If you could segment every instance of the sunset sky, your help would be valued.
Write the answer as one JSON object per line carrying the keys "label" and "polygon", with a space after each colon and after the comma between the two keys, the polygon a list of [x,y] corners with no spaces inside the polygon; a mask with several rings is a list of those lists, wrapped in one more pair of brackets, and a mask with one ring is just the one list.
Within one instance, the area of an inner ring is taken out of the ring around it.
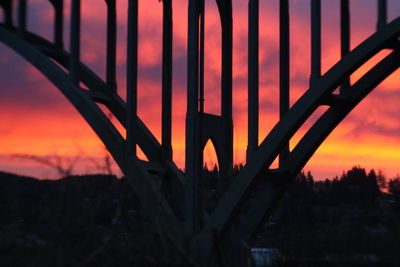
{"label": "sunset sky", "polygon": [[[56,175],[53,170],[32,161],[10,156],[17,154],[27,154],[41,156],[57,155],[67,162],[79,155],[80,159],[76,166],[76,173],[94,172],[104,157],[104,148],[96,135],[62,94],[34,68],[9,48],[0,43],[0,170],[53,179]],[[304,169],[312,171],[317,179],[332,178],[355,165],[382,170],[390,179],[400,173],[400,70],[393,74],[376,89],[340,124],[319,149]],[[161,140],[161,72],[162,4],[157,0],[140,0],[139,84],[139,115],[156,137]],[[260,143],[278,120],[279,35],[278,0],[260,1]],[[234,158],[236,163],[244,162],[247,139],[247,0],[233,0],[234,39],[233,72]],[[187,0],[173,0],[174,15],[173,140],[174,159],[179,167],[184,167],[186,88]],[[307,90],[310,71],[310,0],[291,0],[291,105]],[[82,60],[101,77],[105,78],[105,20],[106,6],[104,1],[86,0],[82,2],[82,31],[81,46]],[[205,111],[214,114],[220,114],[220,25],[215,1],[206,0]],[[339,34],[339,0],[322,0],[322,69],[324,73],[340,59]],[[351,0],[351,48],[355,47],[372,34],[376,26],[376,0]],[[117,60],[118,76],[118,92],[124,99],[126,92],[126,34],[127,0],[117,0],[118,30]],[[29,0],[28,29],[52,40],[53,10],[48,0]],[[389,0],[389,21],[400,15],[400,0]],[[384,51],[351,77],[354,82],[378,60],[388,53]],[[70,1],[66,0],[65,44],[68,50],[68,24]],[[209,166],[213,164],[214,152],[207,148],[204,155]],[[312,121],[290,142],[295,145]]]}

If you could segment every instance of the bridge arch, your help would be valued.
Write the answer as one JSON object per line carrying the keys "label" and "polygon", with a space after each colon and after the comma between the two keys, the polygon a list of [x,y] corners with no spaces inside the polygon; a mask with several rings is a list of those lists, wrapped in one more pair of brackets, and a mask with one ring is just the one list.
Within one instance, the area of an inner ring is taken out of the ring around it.
{"label": "bridge arch", "polygon": [[382,82],[393,73],[396,72],[400,65],[400,47],[396,47],[395,50],[383,59],[374,67],[363,76],[357,82],[352,85],[350,94],[346,100],[336,105],[331,105],[306,133],[292,151],[290,156],[291,166],[290,168],[295,171],[303,167],[308,160],[309,160],[316,150],[328,136],[334,128],[336,128],[345,117],[373,90]]}
{"label": "bridge arch", "polygon": [[[21,40],[12,33],[17,30],[13,27],[11,33],[6,29],[0,27],[0,40],[18,53],[25,47],[29,47],[30,52],[21,54],[28,62],[32,63],[32,60],[37,61],[37,58],[33,59],[30,59],[35,53],[41,58],[50,58],[59,64],[62,68],[59,67],[50,60],[48,61],[43,61],[63,72],[63,77],[67,79],[65,71],[62,69],[67,69],[69,64],[69,55],[63,50],[60,51],[56,45],[34,34],[27,32],[25,35],[25,41]],[[81,81],[90,91],[83,91],[90,97],[88,101],[104,104],[116,118],[120,124],[126,127],[126,116],[125,112],[126,108],[126,103],[116,94],[112,94],[106,89],[108,88],[106,83],[85,65],[82,62],[80,66],[81,77]],[[156,138],[155,138],[138,117],[138,138],[138,144],[149,160],[159,160],[161,157],[160,145]]]}
{"label": "bridge arch", "polygon": [[125,170],[125,164],[124,160],[121,156],[124,149],[123,144],[123,139],[114,126],[110,123],[105,115],[85,91],[78,88],[73,85],[65,71],[59,67],[43,54],[39,52],[28,43],[18,38],[13,34],[2,28],[0,28],[0,39],[7,45],[18,53],[34,66],[51,82],[57,87],[85,119],[103,142],[123,171]]}
{"label": "bridge arch", "polygon": [[[118,96],[106,94],[104,90],[106,86],[101,80],[85,66],[81,64],[82,78],[83,82],[87,84],[89,88],[98,88],[93,92],[79,92],[68,82],[67,74],[34,48],[31,44],[38,46],[42,52],[53,59],[66,68],[69,60],[65,52],[56,51],[56,47],[51,43],[38,36],[28,33],[26,38],[27,42],[22,41],[11,33],[17,30],[11,27],[11,32],[0,26],[0,37],[3,42],[22,55],[52,81],[75,106],[93,128],[98,130],[103,127],[107,129],[106,134],[99,136],[110,150],[120,166],[124,166],[121,156],[117,157],[116,153],[122,154],[123,148],[123,138],[107,120],[92,99],[104,104],[111,110],[121,123],[125,126],[125,119],[124,115],[125,103]],[[329,72],[324,75],[316,86],[312,88],[294,105],[289,113],[274,129],[269,136],[281,141],[267,151],[273,154],[272,159],[276,157],[282,142],[289,139],[318,105],[324,101],[335,101],[330,94],[333,88],[337,87],[344,78],[352,73],[368,59],[395,40],[399,36],[396,31],[399,26],[399,18],[386,26],[386,29],[379,31],[363,43],[354,51],[333,67]],[[139,120],[143,132],[142,136],[146,136],[148,143],[144,142],[141,147],[150,160],[159,160],[159,145],[157,141]],[[264,154],[263,160],[253,161],[252,165],[258,165],[257,173],[264,169],[272,157],[265,161],[265,145],[273,142],[267,137],[256,154]],[[221,1],[217,1],[222,22],[225,13]],[[291,153],[299,153],[301,141]],[[307,154],[314,152],[318,144],[308,150]],[[101,126],[96,123],[94,118],[99,119]],[[82,108],[87,103],[89,108]],[[305,103],[306,108],[300,107]],[[247,165],[244,169],[251,169]],[[322,91],[320,87],[327,88]],[[310,101],[313,97],[314,101]]]}
{"label": "bridge arch", "polygon": [[[356,83],[351,87],[352,93],[349,100],[344,103],[340,103],[340,108],[337,106],[331,106],[313,125],[289,154],[287,161],[286,169],[279,173],[265,173],[264,177],[269,178],[269,188],[274,187],[277,191],[258,192],[258,196],[251,200],[250,208],[246,211],[246,216],[250,216],[259,223],[266,214],[261,214],[259,209],[255,208],[255,205],[267,205],[274,206],[286,190],[290,183],[304,166],[318,148],[328,136],[352,110],[358,104],[381,82],[400,67],[400,50],[398,49],[384,59],[366,74]],[[246,240],[250,240],[257,229],[256,225],[249,225],[248,220],[237,227]]]}
{"label": "bridge arch", "polygon": [[[245,240],[249,240],[257,227],[265,217],[268,209],[277,201],[290,181],[294,176],[294,171],[301,168],[327,136],[363,97],[383,80],[398,68],[400,61],[398,53],[397,39],[400,35],[400,18],[397,18],[362,43],[327,72],[292,106],[286,115],[278,122],[270,133],[263,141],[228,189],[231,193],[227,196],[224,195],[207,222],[204,231],[212,229],[223,232],[232,226],[234,219],[230,216],[241,212],[244,203],[252,207],[241,219],[243,227],[238,226]],[[276,173],[268,171],[268,167],[278,155],[285,144],[296,132],[312,113],[321,105],[328,104],[332,107],[322,116],[322,120],[314,125],[291,153],[283,168]],[[344,79],[350,75],[381,50],[390,46],[394,51],[360,79],[352,88],[355,91],[343,98],[332,95],[334,91]],[[259,192],[258,201],[249,200],[249,192],[264,174],[269,176],[270,183],[267,192]],[[316,137],[312,146],[305,149],[305,143]],[[342,106],[345,114],[339,116],[333,116]],[[321,134],[316,134],[321,127],[325,127]],[[261,205],[266,209],[260,209]]]}
{"label": "bridge arch", "polygon": [[[203,155],[204,159],[206,157],[204,154],[207,153],[212,153],[208,155],[208,160],[215,160],[216,158],[217,162],[212,166],[208,166],[206,167],[213,168],[215,165],[219,168],[217,169],[221,168],[219,167],[221,163],[219,161],[218,152],[216,147],[212,139],[208,139],[206,143],[204,144],[203,148]],[[205,159],[205,164],[207,164],[207,162]],[[214,156],[214,157],[212,156],[213,154]]]}
{"label": "bridge arch", "polygon": [[[328,135],[353,108],[382,80],[399,67],[400,63],[399,55],[400,17],[388,24],[382,19],[379,30],[346,56],[326,73],[313,82],[310,89],[293,105],[255,151],[221,198],[215,209],[206,220],[204,226],[199,234],[207,239],[205,247],[213,245],[216,237],[232,232],[243,240],[249,240],[282,194],[298,170],[302,167]],[[180,227],[170,206],[151,183],[147,186],[141,186],[150,180],[148,169],[141,168],[144,164],[126,152],[126,141],[111,123],[96,104],[101,102],[115,115],[122,125],[126,125],[127,115],[127,107],[125,102],[109,88],[110,82],[105,82],[79,61],[77,54],[71,57],[62,49],[38,36],[28,33],[21,36],[17,36],[18,29],[11,26],[0,25],[0,40],[20,54],[44,74],[67,98],[81,114],[103,142],[121,168],[125,172],[134,172],[138,181],[136,191],[145,207],[150,207],[153,221],[164,230],[174,230]],[[189,30],[188,59],[197,62],[188,68],[188,91],[191,95],[188,107],[189,141],[191,158],[190,167],[196,166],[197,172],[198,147],[211,139],[215,146],[217,155],[230,164],[232,155],[232,1],[217,0],[222,28],[223,42],[226,47],[222,52],[223,61],[221,82],[222,98],[221,116],[209,117],[210,114],[198,114],[198,18],[197,1],[189,1],[190,17]],[[322,105],[329,105],[328,109],[303,137],[277,170],[268,169],[274,159],[281,153],[288,142],[315,110]],[[369,59],[385,48],[390,48],[394,51],[373,68],[351,87],[348,93],[341,95],[335,95],[334,90]],[[159,143],[138,118],[133,128],[137,131],[139,145],[152,163],[161,162],[161,149]],[[196,186],[185,184],[185,192],[189,196],[186,200],[188,218],[197,204],[188,202],[194,195]],[[158,168],[154,168],[155,173],[163,168],[176,169],[171,161]],[[73,64],[73,80],[64,70]],[[75,29],[79,21],[78,12],[74,12]],[[192,179],[198,173],[186,173],[188,180]],[[268,184],[262,190],[256,187],[261,182]],[[84,83],[89,91],[78,87],[79,82]],[[208,122],[208,132],[199,134]],[[225,132],[213,130],[215,126],[224,128]],[[75,47],[79,52],[79,39],[74,41]],[[188,230],[191,238],[198,230]],[[164,226],[159,222],[165,218],[168,225]],[[194,225],[198,223],[197,217],[193,216]],[[195,213],[201,213],[201,209],[196,209]],[[61,67],[51,61],[56,60]],[[190,224],[190,219],[183,222]],[[233,169],[227,165],[226,170]],[[210,238],[210,233],[216,235]]]}
{"label": "bridge arch", "polygon": [[[108,90],[107,84],[80,62],[79,68],[81,81],[88,87],[89,91],[75,86],[64,68],[68,70],[69,58],[67,53],[48,41],[36,35],[26,32],[23,39],[18,36],[14,27],[5,27],[0,24],[0,41],[16,52],[41,72],[69,101],[87,122],[104,144],[120,168],[127,176],[140,200],[153,208],[150,214],[153,221],[157,221],[162,217],[164,222],[160,227],[169,233],[175,233],[178,225],[176,215],[162,193],[158,191],[156,183],[151,178],[151,174],[147,171],[154,168],[126,154],[126,144],[125,140],[96,103],[103,103],[125,127],[126,123],[126,103],[116,94]],[[136,124],[137,127],[138,144],[149,159],[158,162],[161,157],[160,144],[141,121],[138,117]],[[175,165],[171,162],[164,171],[173,178],[174,190],[180,191],[183,183],[181,174]],[[133,170],[137,174],[134,179],[129,174],[129,170]],[[59,65],[52,61],[56,61]]]}

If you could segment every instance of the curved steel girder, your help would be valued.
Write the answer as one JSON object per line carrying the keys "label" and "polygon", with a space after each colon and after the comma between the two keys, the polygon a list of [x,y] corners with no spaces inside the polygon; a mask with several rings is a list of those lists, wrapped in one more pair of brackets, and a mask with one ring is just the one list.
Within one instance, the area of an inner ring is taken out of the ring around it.
{"label": "curved steel girder", "polygon": [[277,124],[253,154],[248,162],[240,172],[222,197],[212,214],[208,217],[202,233],[206,234],[215,231],[222,234],[233,221],[248,196],[258,177],[269,167],[285,145],[307,119],[312,114],[328,95],[329,95],[338,87],[345,77],[347,77],[374,55],[390,43],[400,36],[400,18],[397,18],[365,41],[334,66],[299,99],[287,113]]}
{"label": "curved steel girder", "polygon": [[[179,225],[178,220],[171,208],[161,194],[148,174],[140,165],[139,160],[127,156],[125,142],[122,136],[112,124],[101,110],[84,90],[75,86],[66,72],[64,71],[43,54],[28,43],[4,28],[0,27],[0,42],[2,42],[15,51],[34,66],[53,83],[78,111],[84,118],[105,145],[122,170],[126,173],[136,173],[135,177],[128,175],[128,179],[132,182],[133,188],[142,204],[147,208],[154,223],[163,232],[171,234],[175,234]],[[168,238],[172,241],[172,235]]]}
{"label": "curved steel girder", "polygon": [[331,106],[314,124],[295,147],[289,155],[285,164],[285,172],[279,173],[268,172],[264,175],[263,179],[266,183],[262,189],[251,199],[246,207],[246,213],[241,215],[240,220],[235,227],[235,233],[243,240],[250,241],[259,227],[286,190],[288,185],[294,180],[297,174],[305,165],[317,149],[328,136],[351,111],[358,104],[375,88],[385,79],[400,67],[400,49],[393,52],[379,63],[350,88],[349,93],[340,105],[336,106]]}
{"label": "curved steel girder", "polygon": [[287,167],[288,170],[293,173],[297,173],[301,170],[317,149],[333,130],[355,107],[359,103],[374,89],[385,79],[400,67],[400,47],[397,47],[391,54],[384,59],[354,84],[346,97],[343,103],[337,106],[333,105],[320,117],[303,137],[295,147],[288,158]]}
{"label": "curved steel girder", "polygon": [[[126,102],[117,94],[112,92],[108,89],[107,84],[84,64],[80,62],[80,77],[83,83],[90,91],[87,93],[97,102],[104,104],[124,127],[126,127]],[[63,67],[67,69],[69,65],[69,57],[68,53],[45,39],[32,33],[26,32],[23,37],[28,42],[36,47],[42,52],[54,60]],[[161,161],[161,145],[139,117],[137,118],[138,132],[138,145],[150,161]],[[166,166],[167,168],[166,173],[177,179],[176,180],[176,186],[178,186],[178,191],[183,190],[184,183],[184,179],[182,174],[173,162],[169,162]]]}
{"label": "curved steel girder", "polygon": [[[106,83],[85,65],[81,62],[80,67],[80,75],[83,84],[84,84],[91,90],[93,98],[98,102],[104,104],[113,114],[124,127],[126,127],[126,104],[118,94],[109,91]],[[69,64],[69,55],[65,50],[61,50],[52,43],[37,35],[30,33],[26,33],[23,38],[35,46],[41,51],[65,68],[68,68]],[[152,161],[161,161],[161,145],[139,118],[138,119],[138,144],[148,159]]]}
{"label": "curved steel girder", "polygon": [[44,55],[27,43],[8,30],[0,27],[0,41],[2,42],[15,51],[33,65],[51,81],[76,108],[89,124],[106,146],[119,165],[120,165],[125,169],[124,155],[125,151],[124,144],[124,140],[120,134],[110,122],[101,110],[85,92],[85,91],[74,86],[70,80],[68,74],[52,62]]}

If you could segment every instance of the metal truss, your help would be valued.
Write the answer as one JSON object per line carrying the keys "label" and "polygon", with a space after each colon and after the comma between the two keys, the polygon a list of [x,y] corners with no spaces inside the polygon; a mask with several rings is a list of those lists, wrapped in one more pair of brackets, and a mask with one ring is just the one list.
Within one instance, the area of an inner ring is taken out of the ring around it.
{"label": "metal truss", "polygon": [[[377,0],[377,31],[354,49],[350,51],[350,12],[348,0],[341,0],[340,12],[341,36],[341,60],[321,76],[321,0],[311,0],[311,66],[310,87],[293,106],[289,106],[290,80],[289,0],[280,0],[280,120],[259,146],[258,140],[259,26],[259,0],[249,0],[248,109],[248,136],[247,161],[220,199],[214,210],[208,215],[202,208],[200,186],[204,147],[208,140],[212,141],[216,149],[221,175],[232,178],[233,172],[232,70],[232,0],[216,0],[221,22],[222,43],[221,116],[204,113],[204,26],[205,6],[203,0],[189,0],[188,13],[188,53],[186,139],[186,154],[185,173],[181,172],[172,160],[171,131],[172,97],[172,23],[172,0],[163,0],[162,107],[162,136],[160,144],[137,115],[138,23],[138,0],[128,0],[127,67],[127,102],[123,101],[117,92],[116,71],[116,0],[105,0],[107,11],[107,32],[106,77],[105,82],[80,61],[80,25],[81,21],[80,0],[71,0],[70,39],[70,51],[65,51],[63,37],[63,0],[49,0],[54,8],[54,41],[49,41],[26,30],[27,0],[19,0],[17,4],[17,24],[13,21],[13,0],[0,0],[0,5],[4,13],[4,23],[0,24],[0,41],[15,51],[33,65],[61,92],[83,117],[103,142],[131,184],[143,206],[149,213],[156,228],[164,238],[186,257],[189,263],[204,266],[246,266],[246,245],[251,242],[290,183],[325,139],[356,105],[381,82],[400,67],[400,18],[387,22],[387,4],[385,0]],[[313,113],[321,106],[327,106],[326,110],[315,122],[293,149],[289,150],[289,141]],[[350,76],[370,59],[385,49],[390,49],[391,53],[378,63],[354,84],[350,84]],[[98,104],[104,105],[126,129],[126,139],[122,136],[100,108]],[[142,161],[137,158],[136,145],[140,147],[149,161]],[[270,165],[279,157],[279,169],[272,169]],[[340,87],[340,94],[333,93]]]}

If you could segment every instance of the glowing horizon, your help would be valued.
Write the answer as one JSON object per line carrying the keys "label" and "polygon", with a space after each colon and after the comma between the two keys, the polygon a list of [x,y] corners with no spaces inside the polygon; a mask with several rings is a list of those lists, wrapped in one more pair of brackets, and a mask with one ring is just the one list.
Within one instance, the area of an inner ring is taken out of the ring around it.
{"label": "glowing horizon", "polygon": [[[71,158],[83,154],[89,158],[102,159],[104,150],[102,144],[86,123],[55,87],[36,70],[4,45],[0,45],[0,77],[3,82],[0,92],[0,170],[45,177],[34,163],[8,158],[13,154],[32,154],[42,156],[56,154],[62,157]],[[359,105],[354,110],[327,139],[306,166],[319,179],[330,178],[355,165],[382,170],[389,179],[400,173],[400,119],[400,105],[399,70],[388,78]],[[140,1],[139,86],[139,97],[138,114],[159,141],[161,134],[161,69],[162,5],[157,1]],[[278,1],[260,2],[260,131],[260,143],[278,120],[278,79],[279,75],[278,44]],[[247,140],[247,1],[234,1],[233,6],[234,29],[233,76],[234,159],[237,164],[244,162]],[[187,1],[177,0],[173,2],[174,12],[173,138],[174,160],[181,169],[184,165],[186,89]],[[291,105],[308,89],[310,47],[309,0],[291,0]],[[105,4],[90,0],[82,2],[82,60],[101,77],[105,75]],[[206,9],[205,112],[219,114],[220,106],[219,101],[220,63],[220,39],[216,4],[208,0]],[[339,1],[322,1],[322,69],[324,73],[340,59],[339,36]],[[352,49],[372,34],[376,28],[375,0],[355,0],[351,2],[352,18]],[[120,96],[125,98],[126,61],[126,15],[127,3],[119,1],[117,9],[118,17],[117,70]],[[49,1],[31,0],[28,18],[30,30],[51,40],[52,30],[48,23],[53,17]],[[386,53],[382,52],[352,76],[353,83]],[[393,0],[389,3],[389,20],[400,13],[400,3]],[[204,154],[208,167],[215,164],[215,153],[207,147]],[[68,22],[65,22],[65,43],[68,50]],[[86,159],[76,168],[84,173]],[[66,1],[66,17],[68,21],[70,1]],[[304,128],[290,143],[295,143],[304,132]]]}

